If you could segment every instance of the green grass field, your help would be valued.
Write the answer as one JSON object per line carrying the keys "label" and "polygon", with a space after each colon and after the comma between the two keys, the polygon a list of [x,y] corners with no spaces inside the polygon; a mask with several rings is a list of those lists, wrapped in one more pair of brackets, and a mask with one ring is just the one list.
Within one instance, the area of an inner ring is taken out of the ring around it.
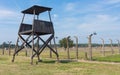
{"label": "green grass field", "polygon": [[96,61],[101,61],[112,62],[116,62],[120,63],[120,55],[111,55],[109,56],[103,57],[99,57],[92,59]]}
{"label": "green grass field", "polygon": [[74,62],[70,61],[72,62],[63,61],[59,63],[55,63],[55,61],[51,59],[43,59],[43,62],[38,63],[38,65],[34,64],[35,65],[30,65],[30,58],[28,57],[21,56],[17,56],[17,58],[13,64],[11,61],[11,55],[10,57],[8,56],[0,56],[0,75],[119,75],[120,73],[120,65],[112,64],[104,64],[92,63],[88,63]]}
{"label": "green grass field", "polygon": [[[112,64],[94,63],[82,62],[72,61],[67,61],[67,56],[65,52],[63,51],[59,51],[60,55],[60,59],[61,59],[60,63],[56,63],[55,61],[55,57],[56,58],[54,54],[53,53],[53,58],[49,58],[49,51],[44,51],[41,56],[41,57],[43,61],[43,62],[38,63],[38,65],[35,64],[35,63],[37,60],[37,58],[34,58],[34,63],[32,66],[30,63],[30,56],[27,56],[26,58],[24,51],[20,52],[18,56],[17,55],[14,63],[11,62],[12,58],[12,55],[10,56],[9,57],[7,52],[5,52],[5,55],[0,54],[0,75],[119,75],[120,73],[120,64]],[[93,55],[94,60],[98,61],[117,62],[119,63],[120,61],[120,55],[117,54],[113,55],[107,54],[107,56],[103,57],[104,56],[99,56],[101,55],[99,51],[94,51],[95,54]],[[84,59],[84,51],[82,52],[83,51],[79,52],[79,61],[82,59]],[[71,59],[75,59],[75,53],[74,51],[70,53],[71,55]]]}

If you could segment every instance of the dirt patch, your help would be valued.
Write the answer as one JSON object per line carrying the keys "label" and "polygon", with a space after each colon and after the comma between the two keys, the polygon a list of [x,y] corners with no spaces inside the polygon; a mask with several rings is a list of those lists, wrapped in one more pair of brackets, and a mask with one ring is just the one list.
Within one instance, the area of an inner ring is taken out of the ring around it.
{"label": "dirt patch", "polygon": [[120,63],[112,62],[104,62],[98,61],[94,61],[82,60],[78,60],[78,62],[90,63],[94,63],[103,64],[120,64]]}

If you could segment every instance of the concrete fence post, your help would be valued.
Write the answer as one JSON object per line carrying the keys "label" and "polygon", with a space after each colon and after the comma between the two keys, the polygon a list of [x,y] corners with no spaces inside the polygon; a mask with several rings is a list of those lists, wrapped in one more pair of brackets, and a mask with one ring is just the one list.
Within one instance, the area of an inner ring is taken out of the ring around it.
{"label": "concrete fence post", "polygon": [[68,59],[70,59],[70,55],[69,48],[69,40],[70,36],[69,35],[66,39],[67,43],[67,55]]}
{"label": "concrete fence post", "polygon": [[91,44],[92,40],[92,36],[97,34],[95,33],[93,33],[89,35],[88,38],[88,42],[89,54],[89,60],[92,60],[92,42]]}
{"label": "concrete fence post", "polygon": [[118,43],[118,47],[119,53],[120,55],[120,41],[118,40],[117,39]]}
{"label": "concrete fence post", "polygon": [[78,37],[76,36],[74,36],[76,40],[76,59],[78,59]]}
{"label": "concrete fence post", "polygon": [[101,38],[102,42],[102,51],[104,57],[105,55],[105,51],[104,40],[105,39]]}
{"label": "concrete fence post", "polygon": [[5,52],[3,51],[5,51],[4,44],[2,44],[2,54],[3,56]]}
{"label": "concrete fence post", "polygon": [[112,39],[108,39],[110,40],[111,50],[112,54],[114,54],[113,46],[112,43],[113,45]]}
{"label": "concrete fence post", "polygon": [[11,55],[11,51],[10,46],[12,42],[10,41],[8,41],[9,47],[8,46],[9,53],[9,57]]}

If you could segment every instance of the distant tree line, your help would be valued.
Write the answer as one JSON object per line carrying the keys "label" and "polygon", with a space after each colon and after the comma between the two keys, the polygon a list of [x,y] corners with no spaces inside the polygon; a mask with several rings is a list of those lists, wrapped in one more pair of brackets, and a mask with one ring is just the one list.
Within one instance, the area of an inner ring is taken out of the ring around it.
{"label": "distant tree line", "polygon": [[[86,43],[82,44],[78,44],[78,47],[88,47],[88,44]],[[101,47],[102,45],[103,44],[98,44],[94,43],[93,42],[92,47]],[[107,47],[111,46],[111,44],[104,44],[105,47]],[[112,43],[113,47],[117,47],[119,45],[117,44],[113,44]]]}
{"label": "distant tree line", "polygon": [[[64,39],[59,40],[59,44],[55,44],[58,46],[56,47],[62,47],[67,48],[66,42],[66,38],[62,38]],[[9,44],[5,42],[3,42],[0,46],[1,49],[4,45],[4,48],[8,48],[9,46]],[[79,46],[77,47],[88,47],[88,43],[81,43],[77,45]],[[75,46],[75,42],[74,44],[73,40],[69,39],[69,43],[70,41],[69,46],[70,47],[74,47]],[[103,45],[101,44],[94,43],[93,42],[92,47],[101,47]],[[112,45],[110,44],[104,44],[105,47],[110,47]],[[10,44],[11,49],[12,48],[15,48],[15,44]],[[119,45],[117,44],[113,44],[112,43],[113,47],[117,47]],[[54,47],[53,43],[51,46]],[[40,44],[40,46],[41,46],[41,45]]]}
{"label": "distant tree line", "polygon": [[[88,43],[80,43],[82,44],[78,44],[78,47],[88,47]],[[93,47],[101,47],[103,45],[101,44],[97,44],[93,43],[92,46]],[[110,47],[112,45],[110,44],[104,44],[105,47]],[[117,47],[119,45],[117,44],[113,44],[112,43],[113,47]],[[59,47],[64,47],[59,44],[56,45]],[[74,47],[75,45],[75,43],[72,43],[74,44],[70,47]]]}
{"label": "distant tree line", "polygon": [[[66,50],[67,46],[67,44],[66,46],[67,42],[66,39],[68,38],[64,38],[60,40],[59,39],[59,44],[57,44],[57,46],[62,47],[64,47]],[[72,39],[69,38],[68,40],[69,44],[69,47],[74,47],[75,45],[75,44]],[[88,43],[81,43],[77,45],[79,46],[77,47],[88,47]],[[101,47],[102,45],[103,44],[92,43],[92,47]],[[104,44],[104,46],[109,47],[112,45],[110,44]],[[117,44],[112,44],[113,47],[117,47],[119,45]]]}
{"label": "distant tree line", "polygon": [[[2,47],[7,48],[9,47],[9,44],[5,42],[3,42],[0,46],[0,48],[4,48]],[[10,44],[11,49],[12,48],[15,48],[15,44]]]}

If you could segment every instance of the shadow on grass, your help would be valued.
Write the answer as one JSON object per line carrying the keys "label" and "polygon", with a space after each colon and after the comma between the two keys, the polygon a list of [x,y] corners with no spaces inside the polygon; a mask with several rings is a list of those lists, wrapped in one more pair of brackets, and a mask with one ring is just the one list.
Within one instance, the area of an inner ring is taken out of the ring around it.
{"label": "shadow on grass", "polygon": [[78,62],[75,60],[69,60],[65,59],[67,60],[60,60],[60,63],[67,63],[74,62]]}
{"label": "shadow on grass", "polygon": [[46,61],[42,61],[42,63],[55,63],[57,61],[51,60],[44,60]]}
{"label": "shadow on grass", "polygon": [[0,60],[3,61],[4,59],[4,61],[9,59],[10,58],[6,58],[0,57]]}
{"label": "shadow on grass", "polygon": [[78,62],[75,60],[69,60],[65,59],[67,60],[63,59],[65,60],[59,60],[59,62],[56,60],[45,60],[41,62],[43,63],[67,63],[74,62]]}
{"label": "shadow on grass", "polygon": [[111,56],[99,57],[93,58],[93,61],[97,61],[110,62],[116,62],[120,63],[120,55],[109,55]]}

